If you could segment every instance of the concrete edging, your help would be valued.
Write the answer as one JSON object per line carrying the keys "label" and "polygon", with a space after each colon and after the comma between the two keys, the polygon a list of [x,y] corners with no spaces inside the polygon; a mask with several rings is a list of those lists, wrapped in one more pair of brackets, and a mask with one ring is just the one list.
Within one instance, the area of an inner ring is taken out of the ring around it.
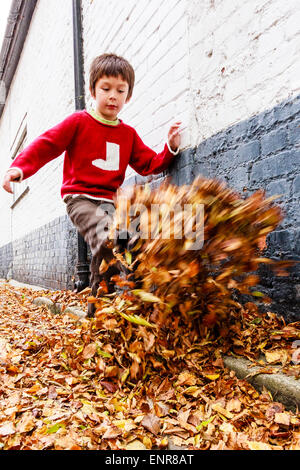
{"label": "concrete edging", "polygon": [[62,307],[60,303],[54,303],[52,300],[45,297],[38,297],[33,300],[33,304],[40,306],[45,306],[49,309],[51,313],[55,315],[64,314],[70,314],[79,318],[80,319],[84,318],[87,316],[87,312],[83,310],[78,306],[71,306],[67,307],[64,311],[62,311]]}
{"label": "concrete edging", "polygon": [[[253,363],[247,359],[224,356],[223,360],[225,367],[235,372],[237,377],[241,379],[245,379],[259,391],[261,391],[264,387],[271,392],[274,401],[278,401],[282,403],[289,409],[295,412],[297,407],[300,409],[300,381],[299,381],[292,377],[279,372],[271,374],[260,373],[260,370],[264,370],[266,366],[258,367],[260,366],[253,366]],[[279,366],[275,366],[270,364],[266,364],[273,368],[279,368]]]}

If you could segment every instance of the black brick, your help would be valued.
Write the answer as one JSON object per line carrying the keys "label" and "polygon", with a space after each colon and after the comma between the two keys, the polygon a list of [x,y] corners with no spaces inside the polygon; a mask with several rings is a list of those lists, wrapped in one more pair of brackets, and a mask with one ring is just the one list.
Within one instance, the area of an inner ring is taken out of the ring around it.
{"label": "black brick", "polygon": [[299,146],[300,144],[300,120],[297,120],[290,124],[288,128],[288,132],[289,144],[293,145],[294,146]]}
{"label": "black brick", "polygon": [[231,187],[232,186],[233,186],[240,191],[241,191],[248,188],[248,172],[246,167],[239,167],[230,173],[228,181]]}
{"label": "black brick", "polygon": [[300,98],[299,96],[285,103],[283,103],[274,108],[274,113],[277,121],[280,122],[284,122],[300,113]]}
{"label": "black brick", "polygon": [[294,194],[299,194],[300,192],[300,175],[297,175],[295,178],[293,185],[293,190]]}
{"label": "black brick", "polygon": [[235,159],[238,162],[244,162],[253,160],[257,158],[260,154],[260,143],[257,139],[248,143],[244,144],[237,148],[236,153],[237,155]]}
{"label": "black brick", "polygon": [[283,149],[287,146],[287,134],[286,130],[282,130],[278,131],[276,130],[264,136],[261,141],[261,147],[262,155],[268,155],[276,152]]}
{"label": "black brick", "polygon": [[192,166],[194,162],[194,150],[192,149],[188,149],[181,152],[180,153],[176,158],[177,158],[177,162],[175,163],[176,167],[176,170],[178,167],[178,170],[188,165]]}
{"label": "black brick", "polygon": [[287,199],[289,196],[290,185],[286,180],[282,179],[280,180],[275,180],[268,184],[266,189],[267,191],[267,196],[279,195],[283,194],[283,199]]}

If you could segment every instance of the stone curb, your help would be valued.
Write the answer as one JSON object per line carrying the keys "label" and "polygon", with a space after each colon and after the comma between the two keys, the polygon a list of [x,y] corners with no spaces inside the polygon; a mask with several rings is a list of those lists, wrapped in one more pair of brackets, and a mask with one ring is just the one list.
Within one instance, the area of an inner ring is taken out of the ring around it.
{"label": "stone curb", "polygon": [[282,403],[289,409],[295,412],[297,408],[300,409],[300,381],[292,377],[279,372],[271,374],[260,373],[260,370],[265,369],[267,365],[273,369],[279,369],[279,366],[275,366],[267,363],[266,366],[258,367],[260,366],[253,366],[253,363],[247,359],[224,356],[223,360],[225,367],[234,371],[239,379],[246,379],[255,388],[260,391],[265,387],[272,395],[274,401],[278,401]]}
{"label": "stone curb", "polygon": [[38,297],[34,299],[32,303],[35,305],[40,306],[45,306],[49,309],[52,314],[60,314],[61,312],[61,308],[60,304],[56,304],[51,300],[46,297]]}
{"label": "stone curb", "polygon": [[49,309],[51,313],[55,315],[64,314],[71,314],[71,316],[74,316],[79,318],[77,319],[82,319],[87,317],[87,312],[83,310],[78,306],[71,306],[67,307],[64,311],[62,311],[62,307],[60,303],[55,303],[50,299],[46,297],[38,297],[33,300],[33,304],[40,306],[45,306]]}

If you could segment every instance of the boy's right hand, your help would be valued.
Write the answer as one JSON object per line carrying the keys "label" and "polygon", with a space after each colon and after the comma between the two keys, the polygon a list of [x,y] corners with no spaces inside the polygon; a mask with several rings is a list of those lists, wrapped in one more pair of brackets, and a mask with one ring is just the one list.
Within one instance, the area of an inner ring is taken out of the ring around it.
{"label": "boy's right hand", "polygon": [[20,172],[17,170],[13,169],[8,171],[7,172],[4,177],[3,181],[2,186],[7,192],[13,194],[13,191],[11,187],[11,182],[19,180],[20,176]]}

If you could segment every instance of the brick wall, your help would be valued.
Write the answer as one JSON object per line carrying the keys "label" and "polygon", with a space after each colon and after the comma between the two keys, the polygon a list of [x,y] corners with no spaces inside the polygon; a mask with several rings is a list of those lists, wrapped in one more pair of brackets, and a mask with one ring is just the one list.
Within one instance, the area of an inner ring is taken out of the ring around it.
{"label": "brick wall", "polygon": [[10,277],[23,282],[52,289],[72,289],[74,284],[72,279],[75,273],[77,258],[77,233],[67,216],[62,216],[53,220],[49,223],[30,232],[26,236],[14,241],[10,246],[13,255],[12,272]]}
{"label": "brick wall", "polygon": [[0,248],[0,278],[12,278],[13,255],[12,242],[1,247]]}
{"label": "brick wall", "polygon": [[[13,80],[0,123],[1,163],[1,181],[3,173],[11,163],[12,153],[21,129],[27,127],[27,142],[29,143],[37,136],[63,119],[75,109],[74,94],[73,61],[72,2],[68,1],[52,0],[48,2],[44,0],[40,0],[37,4],[15,76]],[[0,235],[0,246],[25,236],[34,229],[42,226],[54,219],[65,214],[65,205],[61,202],[60,192],[63,158],[60,157],[44,167],[35,175],[27,180],[30,190],[19,204],[11,211],[10,206],[13,198],[1,189],[0,200],[0,208],[2,220]]]}
{"label": "brick wall", "polygon": [[[300,95],[281,103],[274,108],[239,123],[219,132],[199,145],[184,151],[179,157],[171,170],[172,179],[175,184],[180,185],[190,182],[199,174],[209,177],[217,177],[227,182],[229,186],[233,187],[239,190],[243,196],[248,196],[256,190],[261,188],[265,190],[267,196],[280,195],[277,202],[283,209],[284,219],[278,228],[268,236],[267,255],[275,259],[291,259],[300,262],[300,219],[299,215],[300,193]],[[274,300],[271,308],[281,314],[290,321],[299,320],[300,294],[300,276],[299,263],[290,270],[290,277],[275,277],[267,268],[261,269],[261,289]]]}
{"label": "brick wall", "polygon": [[[104,52],[112,52],[123,56],[131,62],[135,70],[136,82],[131,101],[124,108],[119,116],[126,122],[136,128],[146,144],[157,150],[161,150],[166,139],[168,128],[174,119],[188,122],[190,118],[188,55],[186,0],[130,0],[122,2],[118,0],[112,0],[106,2],[83,0],[83,12],[85,67],[87,77],[89,66],[94,57]],[[86,93],[88,106],[93,105],[93,100],[89,99],[88,80],[86,86]],[[134,171],[129,168],[126,176],[132,175]],[[190,144],[186,140],[185,145]],[[97,17],[99,22],[95,21]]]}
{"label": "brick wall", "polygon": [[298,0],[188,0],[186,6],[188,21],[189,66],[192,115],[190,126],[191,131],[190,146],[197,144],[222,130],[272,108],[286,99],[297,96],[300,92],[299,56],[300,42],[300,4]]}

